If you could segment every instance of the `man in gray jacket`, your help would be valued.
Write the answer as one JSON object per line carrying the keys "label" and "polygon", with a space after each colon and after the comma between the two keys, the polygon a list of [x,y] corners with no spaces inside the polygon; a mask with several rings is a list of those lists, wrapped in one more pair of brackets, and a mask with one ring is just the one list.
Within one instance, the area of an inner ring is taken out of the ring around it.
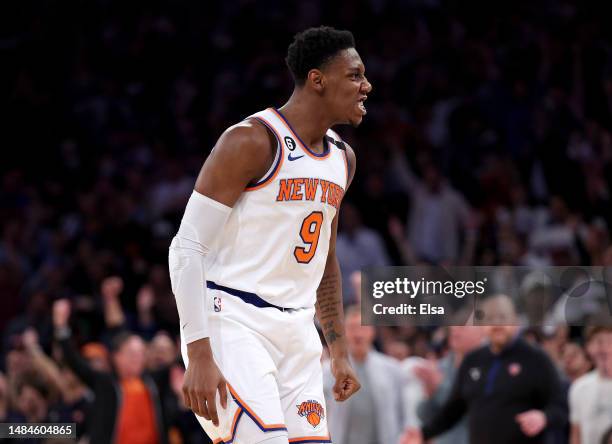
{"label": "man in gray jacket", "polygon": [[403,408],[400,389],[402,380],[399,363],[391,358],[374,350],[372,346],[375,335],[374,326],[361,326],[361,315],[358,306],[353,306],[346,309],[345,321],[346,339],[351,363],[357,374],[362,385],[361,390],[343,403],[335,402],[331,392],[334,382],[329,365],[324,366],[324,386],[328,411],[328,422],[331,436],[334,444],[396,444],[402,431]]}

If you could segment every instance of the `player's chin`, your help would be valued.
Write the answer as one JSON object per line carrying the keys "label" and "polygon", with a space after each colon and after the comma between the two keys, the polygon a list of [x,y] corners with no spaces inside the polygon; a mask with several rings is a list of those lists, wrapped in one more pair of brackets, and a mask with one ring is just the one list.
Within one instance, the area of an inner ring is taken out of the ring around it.
{"label": "player's chin", "polygon": [[352,116],[348,119],[348,123],[352,126],[356,128],[357,127],[362,123],[363,119],[363,115],[359,114],[361,115]]}

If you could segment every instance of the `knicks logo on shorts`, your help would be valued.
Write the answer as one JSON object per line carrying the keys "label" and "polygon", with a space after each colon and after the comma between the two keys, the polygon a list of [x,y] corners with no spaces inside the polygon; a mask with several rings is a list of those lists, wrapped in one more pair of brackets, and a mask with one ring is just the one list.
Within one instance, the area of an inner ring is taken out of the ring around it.
{"label": "knicks logo on shorts", "polygon": [[312,427],[315,428],[320,424],[321,420],[325,418],[324,410],[321,404],[314,400],[309,400],[301,403],[300,405],[296,406],[298,410],[298,415],[305,418]]}

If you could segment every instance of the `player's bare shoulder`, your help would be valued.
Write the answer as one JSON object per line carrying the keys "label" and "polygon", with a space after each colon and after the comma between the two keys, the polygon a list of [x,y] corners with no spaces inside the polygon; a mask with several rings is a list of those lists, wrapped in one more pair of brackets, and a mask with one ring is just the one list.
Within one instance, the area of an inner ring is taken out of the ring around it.
{"label": "player's bare shoulder", "polygon": [[225,130],[218,140],[203,166],[196,182],[196,190],[223,203],[231,206],[249,183],[256,181],[263,176],[273,163],[275,155],[276,143],[275,139],[263,125],[253,119],[249,119],[232,126]]}
{"label": "player's bare shoulder", "polygon": [[249,167],[253,170],[254,176],[249,179],[255,179],[263,175],[270,166],[275,156],[275,150],[276,143],[267,130],[262,124],[253,119],[249,119],[236,124],[228,128],[219,138],[211,153],[211,157],[220,159],[226,161],[231,161],[232,164],[242,164]]}

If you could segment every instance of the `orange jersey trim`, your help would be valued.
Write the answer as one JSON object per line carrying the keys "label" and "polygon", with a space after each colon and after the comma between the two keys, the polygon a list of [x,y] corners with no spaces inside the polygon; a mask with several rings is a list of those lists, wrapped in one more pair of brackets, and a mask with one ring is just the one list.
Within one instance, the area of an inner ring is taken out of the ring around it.
{"label": "orange jersey trim", "polygon": [[213,444],[220,444],[225,443],[232,442],[234,438],[237,426],[237,423],[243,412],[241,408],[239,406],[235,413],[230,430],[231,435],[229,437],[221,439],[217,439],[213,441]]}
{"label": "orange jersey trim", "polygon": [[287,430],[286,426],[283,424],[265,424],[254,412],[237,394],[233,387],[228,383],[227,385],[231,395],[238,406],[234,416],[230,430],[230,437],[214,439],[213,444],[231,444],[235,438],[238,423],[242,417],[243,414],[247,414],[258,426],[265,433],[266,431]]}
{"label": "orange jersey trim", "polygon": [[254,117],[255,120],[258,120],[265,125],[268,129],[272,131],[275,136],[277,140],[279,149],[280,151],[278,160],[272,174],[262,182],[252,186],[247,186],[244,191],[254,191],[262,188],[270,183],[275,179],[279,172],[282,166],[284,158],[284,153],[283,144],[279,135],[269,121],[262,117]]}
{"label": "orange jersey trim", "polygon": [[285,424],[265,424],[264,422],[238,395],[231,385],[228,383],[227,385],[231,394],[240,407],[244,409],[247,414],[254,420],[257,422],[260,427],[266,430],[269,429],[279,429],[281,428],[286,429]]}
{"label": "orange jersey trim", "polygon": [[[331,154],[331,148],[328,144],[328,149],[327,153],[323,156],[318,156],[315,154],[304,144],[300,138],[293,130],[282,114],[280,114],[277,110],[273,108],[268,109],[274,112],[279,119],[286,128],[294,137],[300,145],[302,149],[307,155],[313,159],[321,161],[329,158]],[[325,138],[324,141],[325,144]]]}
{"label": "orange jersey trim", "polygon": [[289,439],[289,443],[296,443],[294,444],[303,443],[331,443],[331,439],[330,435],[326,435],[328,436],[315,436],[303,437],[293,438]]}

